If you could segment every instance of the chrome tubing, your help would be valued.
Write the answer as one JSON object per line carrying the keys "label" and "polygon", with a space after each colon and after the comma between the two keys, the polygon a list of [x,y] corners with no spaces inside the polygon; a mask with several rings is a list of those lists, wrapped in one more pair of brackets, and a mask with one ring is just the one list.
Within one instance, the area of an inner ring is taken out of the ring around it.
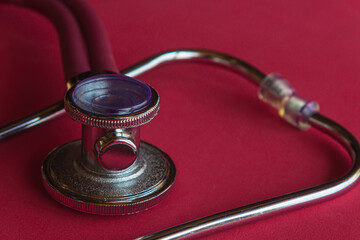
{"label": "chrome tubing", "polygon": [[167,229],[138,238],[138,240],[160,239],[165,240],[176,239],[204,235],[210,232],[216,231],[246,222],[246,221],[259,219],[278,212],[289,210],[322,200],[326,200],[332,197],[335,197],[349,189],[354,183],[358,181],[360,174],[360,147],[358,142],[354,136],[343,127],[331,120],[319,114],[315,114],[310,119],[311,125],[329,135],[342,144],[347,150],[353,161],[353,165],[350,171],[344,176],[336,180],[320,185],[270,199],[219,213],[178,225]]}
{"label": "chrome tubing", "polygon": [[[250,79],[254,84],[259,85],[261,81],[265,76],[264,74],[249,64],[239,59],[229,55],[214,51],[199,49],[178,49],[164,52],[154,55],[131,66],[119,72],[130,77],[135,77],[166,63],[173,63],[178,61],[201,60],[208,63],[214,63],[238,73]],[[55,119],[65,114],[63,101],[58,102],[30,115],[0,127],[0,140],[7,138],[14,134],[30,129],[48,121]]]}
{"label": "chrome tubing", "polygon": [[214,51],[202,49],[176,49],[174,50],[166,51],[152,56],[141,61],[121,71],[121,73],[131,77],[137,76],[165,63],[171,63],[186,60],[186,61],[190,60],[194,61],[199,60],[202,62],[216,64],[242,75],[256,85],[259,85],[265,77],[265,74],[246,62],[235,57],[222,53]]}
{"label": "chrome tubing", "polygon": [[61,116],[65,115],[64,105],[64,101],[60,101],[41,110],[31,114],[25,117],[0,127],[0,141],[16,134],[40,125],[49,121],[56,119]]}
{"label": "chrome tubing", "polygon": [[[360,147],[358,142],[354,136],[343,127],[331,120],[319,114],[314,114],[309,120],[312,126],[334,138],[345,147],[353,161],[352,168],[348,173],[336,180],[320,185],[277,197],[245,206],[222,212],[179,225],[145,236],[137,239],[175,239],[196,236],[219,230],[246,222],[250,220],[255,220],[276,213],[300,207],[336,196],[350,189],[359,178],[360,174]],[[135,77],[165,63],[170,63],[185,60],[205,60],[211,63],[215,63],[228,68],[250,79],[254,84],[259,85],[266,75],[245,62],[231,56],[217,52],[207,50],[187,49],[179,49],[160,53],[144,60],[120,72],[128,76]],[[29,116],[0,128],[0,139],[4,139],[9,136],[14,134],[41,124],[60,116],[64,113],[62,101],[55,104]]]}

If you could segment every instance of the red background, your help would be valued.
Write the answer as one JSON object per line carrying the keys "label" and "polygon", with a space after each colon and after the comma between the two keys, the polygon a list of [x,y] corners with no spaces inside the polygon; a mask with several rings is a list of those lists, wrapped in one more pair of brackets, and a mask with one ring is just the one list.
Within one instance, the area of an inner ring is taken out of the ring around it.
{"label": "red background", "polygon": [[[80,125],[65,117],[0,143],[0,238],[8,239],[131,239],[204,216],[255,202],[326,182],[343,175],[349,169],[350,161],[344,150],[335,142],[314,129],[304,132],[298,131],[279,118],[274,110],[257,99],[257,89],[241,77],[220,68],[194,63],[182,63],[163,67],[138,77],[159,91],[161,98],[161,112],[151,123],[142,128],[142,139],[154,144],[169,154],[176,163],[178,173],[174,189],[170,196],[156,207],[135,215],[116,217],[93,216],[66,208],[51,199],[41,184],[40,167],[48,152],[57,146],[80,136]],[[358,0],[334,1],[265,1],[203,1],[186,0],[178,1],[111,1],[89,0],[105,24],[119,68],[122,69],[146,57],[163,50],[184,47],[213,49],[236,56],[253,64],[266,73],[279,72],[293,84],[301,95],[320,102],[322,113],[348,128],[356,137],[360,138],[359,73],[360,43],[360,5]],[[54,28],[45,18],[31,11],[0,4],[0,64],[1,82],[0,107],[1,115],[0,124],[4,124],[40,109],[63,98],[65,88],[57,37]],[[360,239],[360,185],[343,196],[315,205],[230,229],[207,237],[205,239]]]}

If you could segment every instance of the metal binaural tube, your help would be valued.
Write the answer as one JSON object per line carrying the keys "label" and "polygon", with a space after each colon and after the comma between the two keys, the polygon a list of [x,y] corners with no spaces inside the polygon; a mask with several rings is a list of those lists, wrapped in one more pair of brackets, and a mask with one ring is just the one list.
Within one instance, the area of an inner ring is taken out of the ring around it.
{"label": "metal binaural tube", "polygon": [[[360,147],[358,142],[348,131],[338,124],[331,120],[319,114],[315,114],[310,117],[309,121],[312,126],[324,132],[337,140],[348,150],[349,154],[353,161],[353,165],[350,171],[344,176],[334,181],[314,187],[288,194],[249,205],[237,208],[209,216],[176,226],[139,238],[140,239],[173,239],[191,236],[194,234],[205,234],[209,232],[222,229],[226,227],[243,223],[249,220],[267,216],[283,211],[292,209],[322,200],[328,199],[349,190],[358,180],[360,173]],[[236,58],[220,53],[207,50],[186,49],[180,50],[180,49],[155,55],[124,70],[120,73],[133,77],[143,73],[168,62],[175,62],[179,60],[191,60],[198,59],[216,63],[235,71],[252,79],[253,83],[257,84],[261,82],[265,75],[250,65]],[[63,113],[61,103],[54,104],[57,114],[54,114],[53,109],[49,107],[41,111],[42,121],[37,119],[38,114],[29,115],[26,122],[18,121],[13,122],[10,127],[6,128],[4,134],[4,128],[0,128],[0,135],[3,139],[13,134],[43,123]]]}
{"label": "metal binaural tube", "polygon": [[[179,61],[188,61],[201,60],[209,63],[213,63],[226,69],[230,69],[241,75],[246,75],[253,83],[258,84],[265,75],[254,67],[237,58],[218,52],[209,50],[199,49],[179,49],[175,50],[172,50],[156,54],[129,67],[119,72],[122,74],[131,77],[135,77],[165,64],[175,63]],[[63,101],[60,101],[35,113],[29,115],[21,119],[12,122],[0,128],[0,139],[4,139],[14,134],[30,129],[48,121],[56,118],[65,114]],[[54,107],[56,104],[56,111],[54,115]],[[42,113],[39,119],[38,113]]]}
{"label": "metal binaural tube", "polygon": [[157,54],[149,57],[121,71],[121,73],[132,77],[137,76],[165,63],[172,63],[180,61],[202,61],[202,62],[215,64],[228,69],[242,75],[253,83],[253,84],[258,85],[262,82],[266,75],[253,66],[246,62],[242,60],[232,56],[222,53],[210,50],[202,49],[174,49]]}
{"label": "metal binaural tube", "polygon": [[275,213],[304,206],[307,204],[322,200],[326,200],[336,196],[350,189],[353,184],[359,180],[360,172],[360,147],[358,142],[353,135],[341,126],[333,121],[319,114],[315,114],[309,119],[312,126],[329,135],[335,139],[345,147],[353,161],[353,165],[350,171],[344,176],[336,180],[320,185],[270,199],[245,206],[222,212],[192,221],[182,224],[142,237],[138,238],[139,240],[148,239],[161,239],[165,240],[184,238],[189,236],[200,235],[213,231],[217,231],[227,227],[244,223],[250,220],[265,217]]}
{"label": "metal binaural tube", "polygon": [[[192,236],[196,234],[205,234],[211,231],[220,230],[231,225],[244,223],[249,220],[267,216],[281,211],[288,210],[318,201],[328,199],[349,190],[354,183],[358,181],[360,174],[360,147],[358,141],[345,129],[333,121],[319,114],[313,114],[309,120],[311,125],[334,138],[346,148],[353,161],[353,165],[350,171],[339,179],[320,185],[245,206],[222,212],[176,226],[139,238],[140,239],[174,239]],[[79,74],[90,70],[89,62],[85,48],[85,44],[77,23],[69,10],[57,0],[42,0],[6,1],[2,0],[2,2],[20,5],[36,10],[49,18],[55,25],[59,34],[65,75],[67,80]],[[265,77],[263,73],[244,61],[222,53],[200,49],[179,49],[160,53],[148,58],[120,72],[133,77],[141,74],[165,63],[187,60],[200,60],[221,65],[243,75],[256,85],[260,84]],[[102,27],[92,10],[81,0],[62,0],[78,19],[85,37],[88,42],[88,50],[92,69],[103,69],[111,71],[117,71],[110,48]],[[64,113],[62,102],[58,102],[40,111],[0,128],[0,140],[14,134],[41,124],[60,116]]]}
{"label": "metal binaural tube", "polygon": [[16,134],[32,128],[52,120],[56,119],[61,116],[65,115],[64,104],[63,100],[58,102],[47,107],[41,110],[31,114],[25,117],[0,127],[0,141]]}

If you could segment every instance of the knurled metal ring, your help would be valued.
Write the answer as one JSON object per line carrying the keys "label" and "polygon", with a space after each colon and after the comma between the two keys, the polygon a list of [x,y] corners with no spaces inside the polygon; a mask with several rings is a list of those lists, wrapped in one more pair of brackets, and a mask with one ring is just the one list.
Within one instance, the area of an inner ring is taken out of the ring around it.
{"label": "knurled metal ring", "polygon": [[152,96],[152,100],[150,104],[142,110],[129,114],[118,116],[106,116],[93,113],[87,111],[76,106],[73,101],[72,96],[73,92],[75,88],[73,87],[66,93],[64,101],[64,106],[66,111],[72,119],[81,123],[85,125],[101,128],[113,129],[120,128],[131,128],[139,126],[145,124],[153,119],[157,114],[160,108],[159,101],[159,96],[157,92],[153,88],[149,86],[151,90]]}

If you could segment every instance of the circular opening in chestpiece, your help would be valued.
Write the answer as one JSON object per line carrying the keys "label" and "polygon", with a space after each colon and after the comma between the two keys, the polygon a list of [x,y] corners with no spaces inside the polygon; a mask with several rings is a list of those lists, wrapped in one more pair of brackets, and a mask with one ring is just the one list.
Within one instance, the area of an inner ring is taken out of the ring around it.
{"label": "circular opening in chestpiece", "polygon": [[150,87],[142,81],[122,75],[106,74],[108,75],[99,75],[87,78],[83,80],[75,86],[72,96],[73,101],[76,106],[90,113],[108,116],[116,115],[116,116],[129,114],[140,111],[148,106],[152,100],[152,95]]}

